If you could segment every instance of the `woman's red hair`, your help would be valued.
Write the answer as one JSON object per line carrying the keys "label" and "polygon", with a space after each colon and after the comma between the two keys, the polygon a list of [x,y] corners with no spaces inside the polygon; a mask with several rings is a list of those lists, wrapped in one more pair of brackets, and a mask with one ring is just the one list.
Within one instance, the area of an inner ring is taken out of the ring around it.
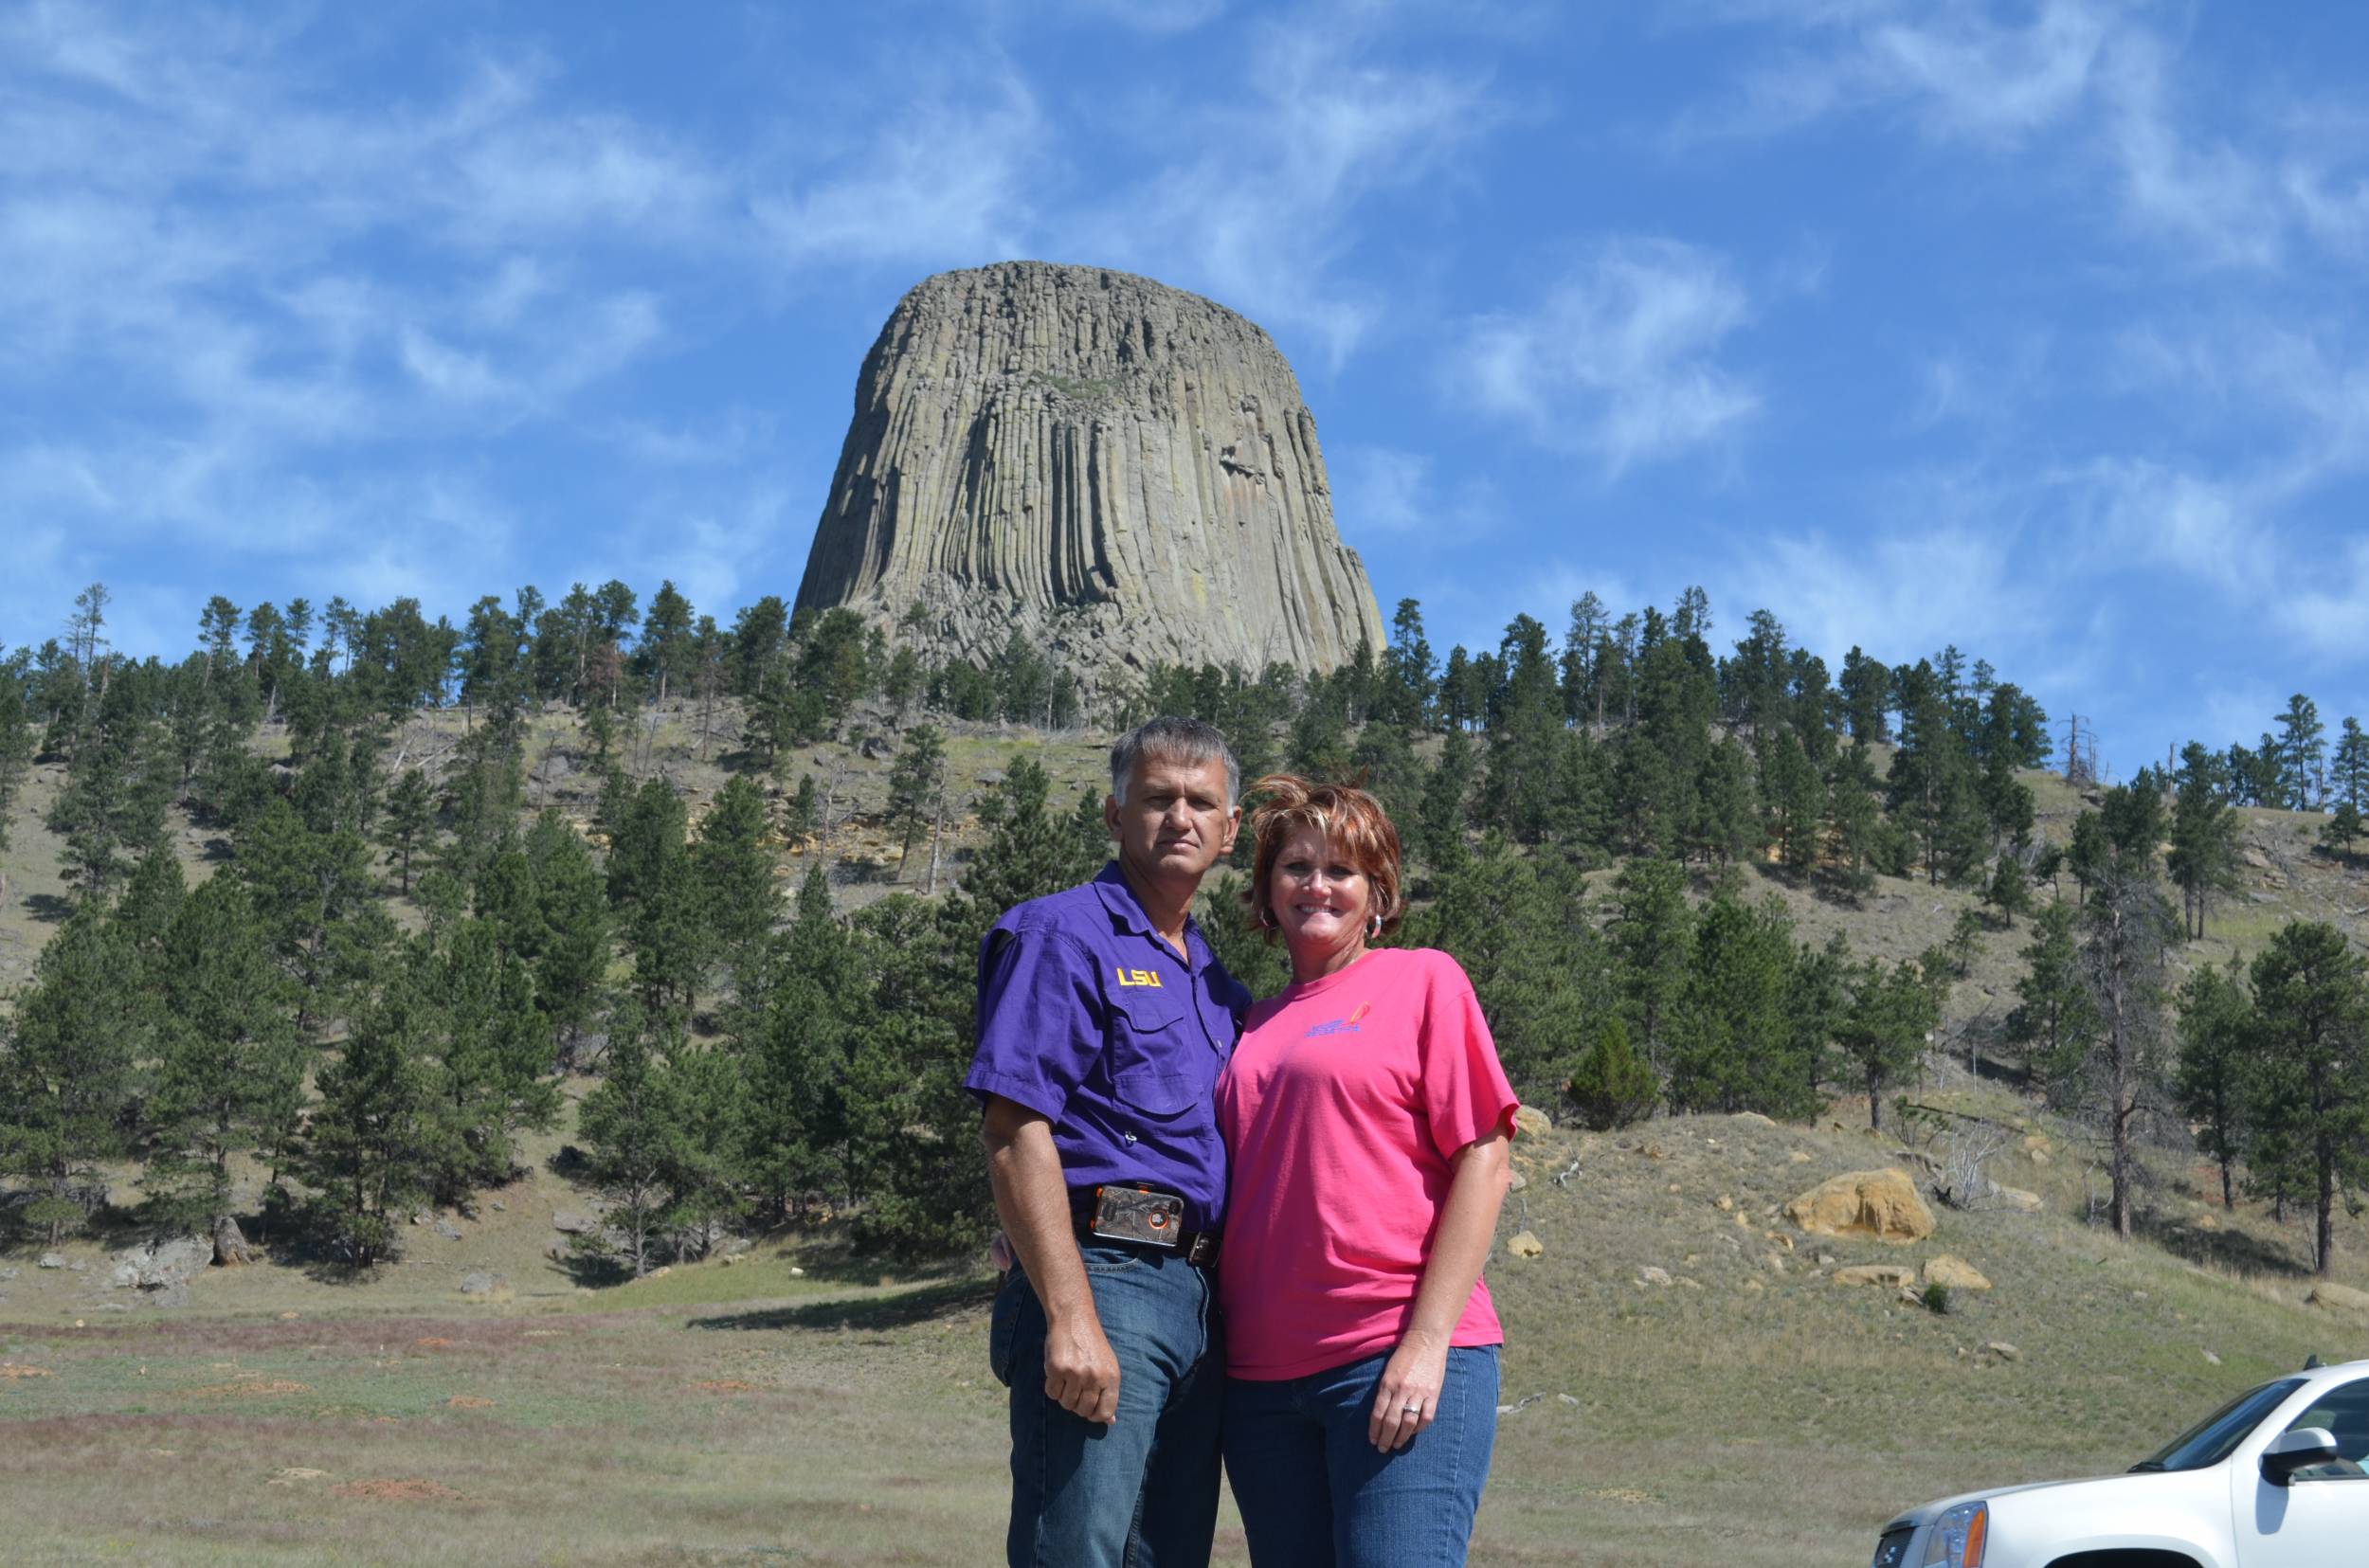
{"label": "woman's red hair", "polygon": [[1322,834],[1330,851],[1368,878],[1368,915],[1381,914],[1383,934],[1395,930],[1404,911],[1401,884],[1402,850],[1400,836],[1379,801],[1370,792],[1351,784],[1317,784],[1288,772],[1257,779],[1247,793],[1255,802],[1248,814],[1257,847],[1250,899],[1252,922],[1273,942],[1271,883],[1283,843],[1296,828],[1312,827]]}

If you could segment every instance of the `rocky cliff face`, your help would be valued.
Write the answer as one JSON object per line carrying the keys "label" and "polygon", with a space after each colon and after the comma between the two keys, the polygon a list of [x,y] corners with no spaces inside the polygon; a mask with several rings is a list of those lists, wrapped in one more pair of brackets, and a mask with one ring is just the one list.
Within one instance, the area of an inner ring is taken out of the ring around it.
{"label": "rocky cliff face", "polygon": [[1271,659],[1320,671],[1346,663],[1363,637],[1380,650],[1385,637],[1363,564],[1336,534],[1316,429],[1290,368],[1261,328],[1206,300],[1135,276],[1085,267],[1013,261],[929,278],[901,299],[863,364],[852,423],[797,599],[800,607],[850,606],[881,624],[901,623],[937,653],[986,662],[1016,628],[1095,684],[1159,661],[1237,663],[1255,673]]}

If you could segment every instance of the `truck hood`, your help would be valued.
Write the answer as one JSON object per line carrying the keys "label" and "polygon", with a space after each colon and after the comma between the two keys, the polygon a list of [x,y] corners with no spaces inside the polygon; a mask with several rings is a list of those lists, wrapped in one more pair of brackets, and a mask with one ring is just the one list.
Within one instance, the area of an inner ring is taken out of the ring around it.
{"label": "truck hood", "polygon": [[1992,1502],[2016,1494],[2079,1487],[2102,1486],[2146,1478],[2137,1474],[2110,1474],[2102,1476],[2058,1481],[2030,1483],[1973,1490],[1927,1503],[1904,1511],[1883,1525],[1883,1532],[1926,1524],[1954,1506],[1978,1501]]}

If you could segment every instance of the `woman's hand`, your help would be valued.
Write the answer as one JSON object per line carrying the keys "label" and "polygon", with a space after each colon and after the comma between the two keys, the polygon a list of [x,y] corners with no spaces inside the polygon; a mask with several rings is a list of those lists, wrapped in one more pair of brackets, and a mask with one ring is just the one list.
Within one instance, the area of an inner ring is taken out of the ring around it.
{"label": "woman's hand", "polygon": [[1413,1330],[1394,1350],[1383,1369],[1369,1419],[1368,1437],[1379,1451],[1388,1452],[1404,1449],[1419,1433],[1433,1425],[1444,1384],[1448,1348],[1443,1340],[1435,1343],[1431,1336]]}

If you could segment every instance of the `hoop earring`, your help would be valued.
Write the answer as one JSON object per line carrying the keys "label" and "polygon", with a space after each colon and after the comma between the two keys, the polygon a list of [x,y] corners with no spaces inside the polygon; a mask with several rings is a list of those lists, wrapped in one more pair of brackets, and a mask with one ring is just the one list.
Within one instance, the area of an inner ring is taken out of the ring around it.
{"label": "hoop earring", "polygon": [[1378,910],[1371,917],[1369,922],[1368,940],[1378,940],[1382,932],[1383,918]]}

